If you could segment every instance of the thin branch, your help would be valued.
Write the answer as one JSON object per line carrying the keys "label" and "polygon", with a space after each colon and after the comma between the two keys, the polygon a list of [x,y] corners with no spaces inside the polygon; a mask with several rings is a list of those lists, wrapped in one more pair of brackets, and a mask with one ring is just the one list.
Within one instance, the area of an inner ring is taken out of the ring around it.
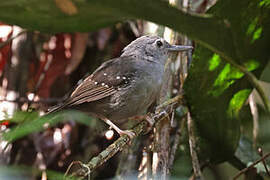
{"label": "thin branch", "polygon": [[42,103],[46,104],[53,103],[59,103],[63,101],[63,98],[50,98],[42,99],[42,98],[38,100],[28,100],[30,99],[23,97],[22,97],[12,100],[4,98],[6,99],[0,99],[0,102],[4,101],[8,102],[21,103]]}
{"label": "thin branch", "polygon": [[188,113],[187,117],[188,121],[187,121],[189,137],[190,152],[191,156],[192,164],[195,178],[198,178],[202,180],[204,179],[201,171],[199,162],[198,157],[196,151],[196,145],[195,130],[194,123],[190,116],[190,113]]}
{"label": "thin branch", "polygon": [[186,121],[186,118],[182,118],[181,124],[180,125],[177,129],[176,133],[175,134],[174,140],[171,150],[169,160],[169,169],[172,169],[174,160],[175,159],[175,155],[180,143],[180,139],[182,132],[183,132]]}
{"label": "thin branch", "polygon": [[270,156],[270,153],[268,153],[261,158],[252,164],[250,166],[243,169],[235,176],[234,176],[233,180],[235,180],[241,176],[243,174],[249,170],[253,168],[254,168],[254,166],[261,162],[262,161],[263,161]]}
{"label": "thin branch", "polygon": [[254,99],[254,93],[251,93],[249,99],[249,104],[251,111],[251,113],[253,117],[253,145],[255,149],[257,144],[257,140],[259,129],[259,124],[258,109]]}
{"label": "thin branch", "polygon": [[157,109],[161,109],[167,106],[175,103],[179,103],[183,98],[183,95],[181,94],[176,96],[175,97],[170,99],[163,103],[158,106],[157,105]]}
{"label": "thin branch", "polygon": [[[264,159],[262,159],[263,164],[265,168],[266,172],[270,178],[270,173],[267,167],[267,165]],[[258,152],[261,157],[263,157],[263,152],[262,148],[258,148]]]}
{"label": "thin branch", "polygon": [[27,32],[27,30],[24,30],[20,32],[15,36],[11,37],[5,41],[0,43],[0,50],[5,46],[11,42],[13,40],[23,34]]}
{"label": "thin branch", "polygon": [[[122,151],[126,145],[128,145],[130,140],[128,136],[124,135],[120,137],[113,143],[104,150],[97,156],[93,158],[87,163],[85,164],[81,163],[81,164],[83,168],[78,169],[78,170],[71,174],[71,176],[76,176],[85,177],[89,175],[94,170],[103,164],[111,158],[118,152]],[[135,133],[135,137],[144,134],[147,130],[148,125],[147,121],[142,121],[131,130]],[[162,110],[161,112],[157,114],[151,115],[151,118],[153,118],[155,122],[158,122],[164,118],[167,117],[167,113],[164,113]],[[161,107],[165,107],[165,104],[168,105],[178,102],[181,99],[178,97],[179,98],[174,98],[170,99],[164,103],[163,103]]]}

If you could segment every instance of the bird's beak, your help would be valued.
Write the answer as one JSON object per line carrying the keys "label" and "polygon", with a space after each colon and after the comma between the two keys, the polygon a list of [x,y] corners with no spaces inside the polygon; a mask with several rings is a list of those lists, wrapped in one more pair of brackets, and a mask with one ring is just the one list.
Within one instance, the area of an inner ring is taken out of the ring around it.
{"label": "bird's beak", "polygon": [[168,51],[173,51],[171,52],[176,51],[184,51],[191,50],[194,48],[192,46],[188,46],[176,45],[169,45],[171,46],[167,47]]}

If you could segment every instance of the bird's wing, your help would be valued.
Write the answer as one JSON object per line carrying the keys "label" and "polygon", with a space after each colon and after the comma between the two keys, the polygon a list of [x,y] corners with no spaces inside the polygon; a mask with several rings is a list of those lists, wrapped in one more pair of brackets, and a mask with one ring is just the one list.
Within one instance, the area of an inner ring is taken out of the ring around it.
{"label": "bird's wing", "polygon": [[[72,93],[70,97],[65,101],[64,106],[72,106],[77,105],[88,102],[96,101],[109,96],[117,92],[121,88],[125,87],[129,85],[132,79],[132,75],[136,72],[132,65],[134,63],[133,60],[125,59],[121,58],[117,58],[106,62],[101,65],[94,73],[84,79],[75,89]],[[120,69],[124,66],[128,66],[126,70]]]}

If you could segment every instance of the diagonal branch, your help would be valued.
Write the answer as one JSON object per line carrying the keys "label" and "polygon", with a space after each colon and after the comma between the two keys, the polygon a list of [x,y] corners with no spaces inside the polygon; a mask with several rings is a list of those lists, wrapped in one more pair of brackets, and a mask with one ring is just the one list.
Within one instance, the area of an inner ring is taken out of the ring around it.
{"label": "diagonal branch", "polygon": [[[128,145],[130,140],[128,136],[124,135],[120,137],[113,143],[104,150],[97,156],[93,158],[87,163],[86,164],[80,163],[82,168],[79,169],[72,173],[71,176],[75,176],[84,177],[89,176],[91,172],[92,172],[111,158],[117,153],[121,151]],[[148,125],[147,121],[142,121],[133,128],[132,130],[135,134],[135,138],[136,137],[143,134],[147,131]],[[158,122],[164,118],[167,117],[167,113],[165,113],[158,108],[157,111],[159,113],[153,114],[149,117],[155,121],[153,122]],[[170,105],[170,104],[174,104],[178,102],[182,99],[182,95],[179,95],[174,98],[170,99],[158,107],[164,107]],[[66,173],[67,174],[70,168],[69,167]]]}
{"label": "diagonal branch", "polygon": [[270,156],[270,153],[268,153],[266,154],[256,161],[249,166],[243,169],[235,176],[234,176],[233,180],[236,180],[237,179],[243,174],[249,170],[253,168],[255,167],[253,166],[255,166],[262,161],[263,161]]}
{"label": "diagonal branch", "polygon": [[187,121],[189,137],[190,152],[191,156],[193,169],[195,178],[196,180],[197,178],[203,180],[204,178],[201,171],[199,161],[196,150],[196,145],[195,130],[194,123],[191,117],[189,112],[187,116]]}

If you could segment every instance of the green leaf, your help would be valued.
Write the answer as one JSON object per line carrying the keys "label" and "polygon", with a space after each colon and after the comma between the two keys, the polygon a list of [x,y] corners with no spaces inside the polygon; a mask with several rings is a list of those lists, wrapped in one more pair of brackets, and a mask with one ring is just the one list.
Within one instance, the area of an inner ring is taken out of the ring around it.
{"label": "green leaf", "polygon": [[[8,141],[11,142],[15,141],[17,139],[32,133],[41,131],[48,128],[53,126],[60,122],[68,121],[71,120],[90,126],[95,126],[96,121],[92,118],[83,113],[76,111],[72,110],[74,111],[64,111],[59,113],[55,113],[47,115],[41,117],[37,117],[30,121],[26,121],[22,124],[20,124],[14,127],[9,131],[3,134],[3,138]],[[11,120],[17,122],[18,120],[14,119],[19,117],[18,116],[16,116]],[[32,113],[29,113],[30,118],[32,115]]]}
{"label": "green leaf", "polygon": [[[233,155],[238,145],[240,134],[240,121],[239,112],[253,88],[245,74],[235,67],[231,63],[237,64],[243,67],[248,71],[254,73],[256,77],[259,77],[264,69],[269,59],[269,55],[267,47],[270,41],[269,10],[269,6],[260,6],[260,1],[241,0],[237,1],[227,0],[229,1],[220,1],[208,12],[221,19],[224,20],[230,32],[230,40],[233,45],[233,50],[229,52],[224,49],[222,52],[210,51],[200,46],[195,50],[193,62],[187,79],[184,86],[187,101],[190,108],[191,114],[197,125],[197,130],[200,137],[201,151],[201,159],[210,158],[213,162],[218,162],[230,159]],[[229,64],[224,62],[230,62]]]}
{"label": "green leaf", "polygon": [[36,0],[11,0],[0,3],[0,20],[10,24],[16,24],[28,29],[50,32],[88,32],[102,27],[109,26],[122,21],[133,19],[144,19],[163,25],[170,27],[175,30],[186,34],[193,39],[218,52],[224,51],[231,56],[234,54],[233,43],[230,41],[231,37],[230,32],[223,20],[218,19],[214,16],[210,15],[191,15],[186,13],[171,6],[166,2],[162,0],[88,0],[72,1],[76,7],[77,13],[73,15],[68,15],[62,12],[57,6],[54,1],[38,0],[38,4]]}
{"label": "green leaf", "polygon": [[[238,111],[235,107],[239,108],[246,98],[245,96],[234,96],[239,90],[239,85],[246,81],[245,80],[240,72],[234,68],[232,69],[230,65],[225,63],[222,59],[214,69],[208,67],[212,66],[213,57],[217,57],[217,55],[202,47],[198,47],[195,51],[193,62],[188,75],[187,79],[184,84],[185,96],[191,112],[191,115],[196,124],[198,134],[200,138],[200,157],[205,160],[208,158],[215,162],[219,162],[228,159],[233,155],[238,143],[240,135],[240,120],[236,117]],[[244,87],[243,91],[251,91],[245,88]]]}
{"label": "green leaf", "polygon": [[109,26],[122,21],[133,19],[145,19],[171,28],[177,31],[184,33],[197,42],[210,49],[224,58],[228,58],[238,63],[249,59],[255,59],[261,61],[268,61],[265,57],[269,57],[268,48],[270,25],[270,9],[267,1],[256,0],[220,1],[209,11],[207,15],[192,15],[170,6],[167,2],[160,0],[90,0],[70,1],[76,10],[76,13],[71,13],[74,15],[69,15],[54,1],[39,0],[37,4],[36,0],[11,0],[0,3],[0,20],[7,23],[16,24],[28,29],[50,32],[78,32],[95,30],[102,27]]}

